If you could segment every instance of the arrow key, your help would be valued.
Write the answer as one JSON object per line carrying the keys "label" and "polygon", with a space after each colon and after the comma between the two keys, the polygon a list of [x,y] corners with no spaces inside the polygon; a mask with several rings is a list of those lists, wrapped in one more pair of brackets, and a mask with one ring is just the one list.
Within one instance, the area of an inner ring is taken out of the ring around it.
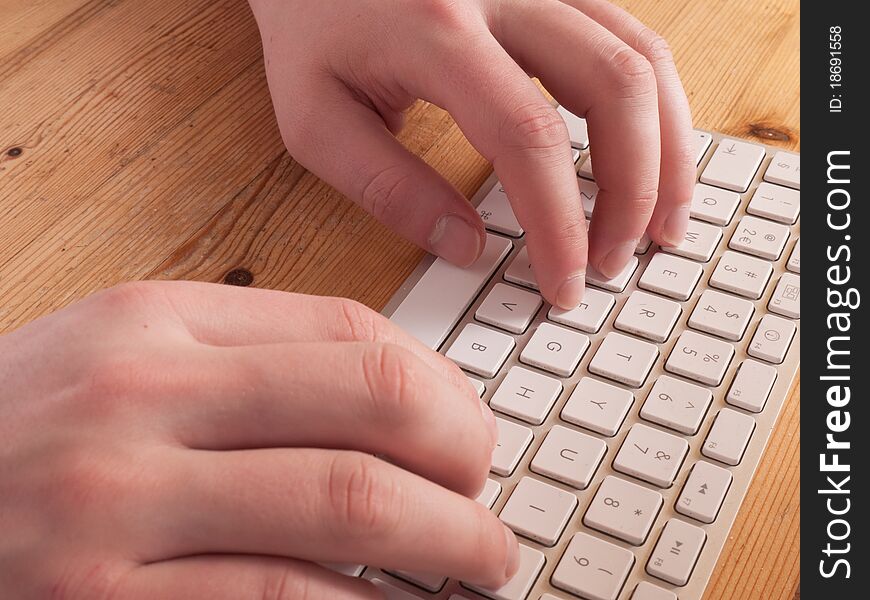
{"label": "arrow key", "polygon": [[520,289],[503,283],[497,283],[488,294],[475,313],[475,318],[479,321],[489,324],[515,334],[523,333],[528,327],[538,310],[542,304],[542,299],[538,294]]}
{"label": "arrow key", "polygon": [[705,461],[699,461],[694,466],[676,503],[677,512],[707,524],[713,523],[716,518],[731,484],[732,476],[729,471]]}

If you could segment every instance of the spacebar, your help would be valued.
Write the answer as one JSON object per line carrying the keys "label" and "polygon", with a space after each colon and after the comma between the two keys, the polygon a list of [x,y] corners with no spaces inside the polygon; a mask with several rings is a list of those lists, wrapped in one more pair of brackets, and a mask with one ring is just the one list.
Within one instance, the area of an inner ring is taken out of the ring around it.
{"label": "spacebar", "polygon": [[486,283],[510,251],[513,244],[508,239],[487,233],[486,245],[482,254],[474,264],[464,270],[440,258],[436,259],[393,313],[390,320],[433,349],[438,349]]}

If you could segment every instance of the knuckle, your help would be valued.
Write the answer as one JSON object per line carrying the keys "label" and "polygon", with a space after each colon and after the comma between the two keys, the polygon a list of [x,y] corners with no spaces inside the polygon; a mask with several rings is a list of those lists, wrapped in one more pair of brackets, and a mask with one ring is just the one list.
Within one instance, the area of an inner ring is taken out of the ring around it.
{"label": "knuckle", "polygon": [[612,85],[622,97],[631,98],[644,97],[655,93],[655,74],[649,60],[643,55],[628,46],[621,46],[610,55],[605,58],[607,62],[603,71],[611,74],[613,78]]}
{"label": "knuckle", "polygon": [[263,580],[260,595],[261,600],[312,600],[310,580],[305,574],[296,574],[288,565],[274,570],[269,570]]}
{"label": "knuckle", "polygon": [[363,375],[366,383],[372,410],[375,418],[389,422],[402,421],[414,408],[417,398],[417,386],[415,380],[416,359],[410,352],[394,344],[385,343],[370,345],[363,354]]}
{"label": "knuckle", "polygon": [[569,137],[567,127],[564,121],[554,108],[546,102],[522,105],[511,111],[504,120],[500,130],[501,143],[509,147],[527,149],[552,150],[561,149],[569,144]]}
{"label": "knuckle", "polygon": [[328,473],[328,496],[334,516],[334,521],[338,535],[356,540],[369,538],[386,539],[396,532],[402,517],[402,497],[399,486],[386,476],[381,462],[372,456],[357,452],[343,452],[333,459]]}
{"label": "knuckle", "polygon": [[649,219],[653,212],[658,198],[658,192],[655,188],[650,190],[642,190],[628,198],[624,206],[625,213],[644,219]]}
{"label": "knuckle", "polygon": [[410,178],[406,169],[399,165],[393,165],[379,170],[370,178],[363,188],[360,194],[360,202],[362,207],[378,220],[388,224],[396,221],[402,199],[402,193]]}
{"label": "knuckle", "polygon": [[55,461],[51,470],[52,476],[47,479],[46,497],[51,513],[66,521],[72,515],[81,515],[84,510],[89,512],[104,506],[107,501],[114,501],[123,495],[124,489],[120,479],[106,463],[105,459],[97,456],[93,453],[80,448],[67,448]]}
{"label": "knuckle", "polygon": [[674,165],[677,174],[685,178],[687,184],[693,184],[696,170],[696,158],[695,153],[689,140],[686,140],[685,143],[680,144],[673,154]]}
{"label": "knuckle", "polygon": [[336,298],[337,311],[341,319],[342,330],[338,332],[340,339],[347,341],[374,342],[384,339],[384,325],[382,317],[366,306],[356,301],[344,298]]}
{"label": "knuckle", "polygon": [[[131,356],[125,356],[120,353],[112,357],[100,356],[92,359],[89,365],[82,369],[77,391],[75,395],[76,409],[88,417],[100,419],[114,415],[132,400],[158,393],[151,382],[153,375],[148,367]],[[151,364],[151,370],[156,365]]]}
{"label": "knuckle", "polygon": [[666,40],[651,29],[647,28],[643,28],[637,36],[637,47],[643,56],[653,65],[664,63],[673,62],[673,55],[670,47]]}
{"label": "knuckle", "polygon": [[74,564],[62,568],[58,574],[50,579],[46,596],[51,600],[113,600],[121,598],[120,589],[122,585],[123,575],[105,563],[83,564]]}
{"label": "knuckle", "polygon": [[576,255],[585,257],[588,250],[588,235],[587,226],[585,220],[577,219],[566,219],[559,223],[555,233],[555,240],[561,248],[567,246],[574,250]]}
{"label": "knuckle", "polygon": [[97,308],[104,314],[137,314],[150,305],[158,301],[159,297],[162,293],[158,282],[140,281],[133,281],[120,284],[101,291],[93,296],[93,301],[97,304]]}
{"label": "knuckle", "polygon": [[453,29],[459,29],[464,28],[467,22],[466,14],[462,2],[455,0],[425,0],[417,5],[424,10],[424,15],[429,24],[433,24],[438,27]]}

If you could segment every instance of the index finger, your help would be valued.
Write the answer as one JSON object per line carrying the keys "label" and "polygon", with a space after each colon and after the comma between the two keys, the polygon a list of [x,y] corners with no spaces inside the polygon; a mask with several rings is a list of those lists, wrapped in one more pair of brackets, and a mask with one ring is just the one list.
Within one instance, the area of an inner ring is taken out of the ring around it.
{"label": "index finger", "polygon": [[510,57],[485,28],[475,39],[472,58],[452,52],[427,66],[427,76],[417,82],[420,95],[447,109],[476,149],[492,162],[519,222],[526,232],[527,244],[540,291],[548,301],[561,308],[570,309],[580,303],[584,289],[587,258],[587,234],[567,128],[555,109],[522,69]]}
{"label": "index finger", "polygon": [[587,118],[591,146],[595,154],[595,175],[599,190],[590,232],[590,261],[604,276],[613,277],[620,272],[633,254],[639,238],[644,234],[657,201],[660,161],[660,129],[655,73],[648,60],[600,24],[581,12],[556,0],[542,0],[537,3],[517,3],[504,6],[498,15],[498,39],[525,70],[536,73],[547,88],[573,113]]}

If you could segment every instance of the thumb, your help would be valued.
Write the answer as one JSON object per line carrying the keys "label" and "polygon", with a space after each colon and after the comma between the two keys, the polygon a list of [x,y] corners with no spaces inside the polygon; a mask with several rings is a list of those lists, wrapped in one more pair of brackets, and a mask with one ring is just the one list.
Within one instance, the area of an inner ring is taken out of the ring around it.
{"label": "thumb", "polygon": [[316,99],[316,104],[307,101],[305,106],[296,105],[283,110],[276,98],[276,110],[285,144],[298,162],[354,201],[387,227],[430,252],[460,266],[468,266],[476,260],[485,245],[485,231],[479,216],[464,196],[420,158],[410,152],[393,136],[380,115],[354,98],[340,82],[331,79],[319,82],[317,93],[307,93],[308,98]]}

